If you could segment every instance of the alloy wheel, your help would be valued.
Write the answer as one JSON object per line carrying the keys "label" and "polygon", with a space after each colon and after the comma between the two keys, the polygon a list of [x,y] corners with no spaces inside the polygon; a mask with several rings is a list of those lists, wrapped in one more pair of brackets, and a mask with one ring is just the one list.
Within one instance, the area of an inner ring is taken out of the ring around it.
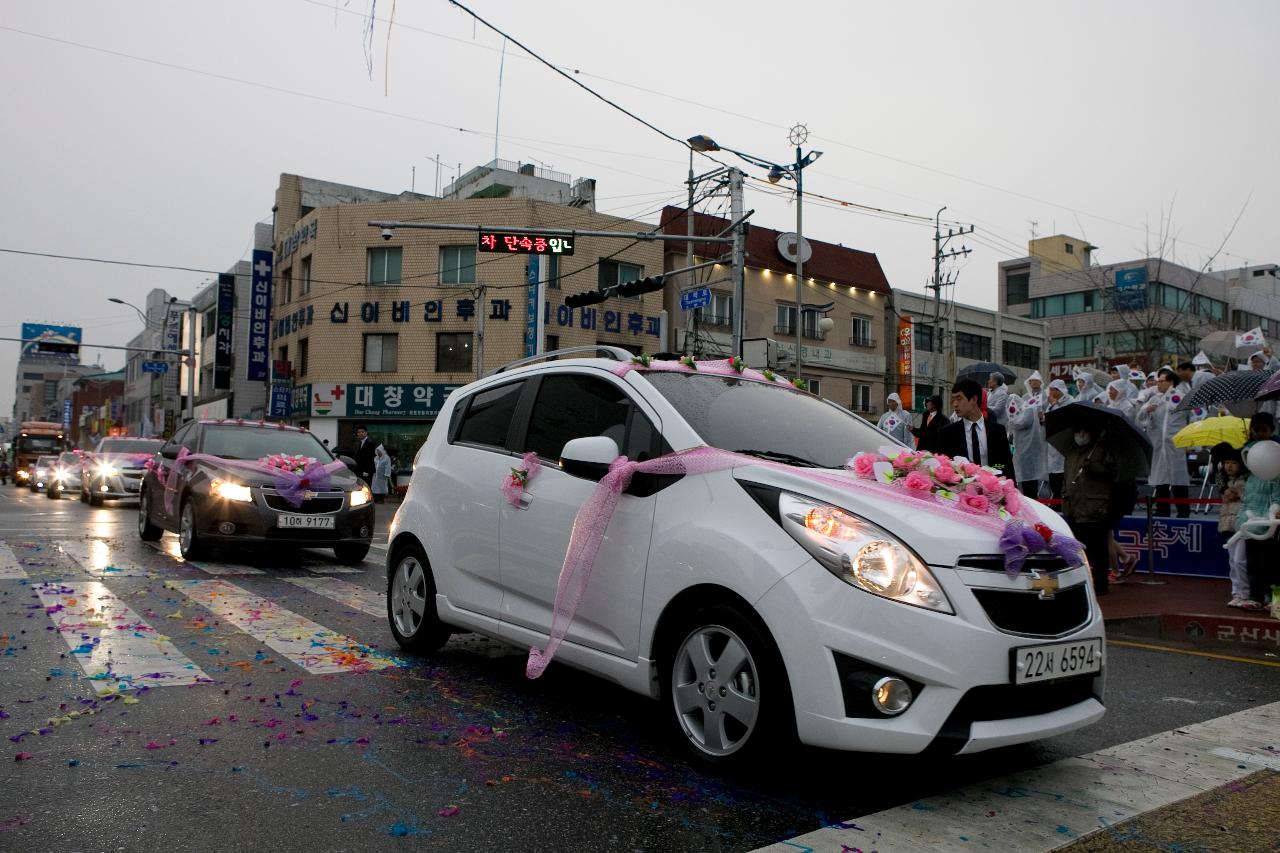
{"label": "alloy wheel", "polygon": [[671,696],[681,729],[697,749],[711,756],[724,757],[734,754],[746,745],[755,729],[760,713],[760,690],[758,669],[747,644],[731,629],[718,625],[706,625],[691,632],[678,647],[671,676]]}
{"label": "alloy wheel", "polygon": [[397,631],[405,638],[413,637],[422,626],[426,607],[426,577],[423,567],[414,556],[408,555],[402,559],[396,570],[395,579],[392,589],[392,615]]}

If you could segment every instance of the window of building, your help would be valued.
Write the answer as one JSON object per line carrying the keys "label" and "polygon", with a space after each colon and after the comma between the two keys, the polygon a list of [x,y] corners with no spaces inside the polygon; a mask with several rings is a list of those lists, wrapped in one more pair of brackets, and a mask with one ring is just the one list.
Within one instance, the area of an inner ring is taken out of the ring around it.
{"label": "window of building", "polygon": [[1054,338],[1050,343],[1050,358],[1082,358],[1093,357],[1096,353],[1098,342],[1098,335],[1076,335]]}
{"label": "window of building", "polygon": [[370,285],[400,284],[402,275],[402,247],[378,247],[367,249],[367,280]]}
{"label": "window of building", "polygon": [[807,377],[806,380],[808,391],[817,396],[821,396],[821,379],[816,377]]}
{"label": "window of building", "polygon": [[955,336],[955,349],[957,357],[986,361],[991,361],[991,337],[956,331]]}
{"label": "window of building", "polygon": [[368,372],[393,372],[397,371],[398,355],[398,334],[364,334],[364,362],[363,371]]}
{"label": "window of building", "polygon": [[303,338],[298,341],[298,354],[296,375],[300,377],[307,375],[309,363],[309,338]]}
{"label": "window of building", "polygon": [[818,323],[818,312],[813,310],[802,310],[801,320],[802,324],[802,333],[804,337],[813,338],[821,338],[817,325]]}
{"label": "window of building", "polygon": [[795,320],[796,310],[794,306],[790,305],[776,305],[776,319],[774,329],[775,334],[795,334]]}
{"label": "window of building", "polygon": [[212,337],[216,331],[217,310],[216,306],[206,311],[203,315],[202,325],[203,335],[204,338]]}
{"label": "window of building", "polygon": [[935,352],[935,330],[933,326],[919,323],[914,323],[914,345],[916,350],[927,352]]}
{"label": "window of building", "polygon": [[913,392],[913,410],[923,412],[925,409],[925,401],[931,396],[937,393],[933,386],[924,384],[915,384]]}
{"label": "window of building", "polygon": [[1026,304],[1029,300],[1029,282],[1030,274],[1028,270],[1019,272],[1006,274],[1006,304],[1011,305]]}
{"label": "window of building", "polygon": [[1081,291],[1030,299],[1032,318],[1042,318],[1060,316],[1070,314],[1087,313],[1099,309],[1101,305],[1101,299],[1097,291]]}
{"label": "window of building", "polygon": [[293,297],[292,292],[293,287],[292,272],[292,267],[281,271],[277,286],[277,304],[286,304],[291,301]]}
{"label": "window of building", "polygon": [[621,389],[609,382],[598,378],[571,374],[557,374],[543,377],[530,417],[523,452],[535,452],[543,459],[558,460],[565,443],[576,438],[601,435],[613,438],[622,454],[639,462],[651,457],[655,432],[651,426],[638,428],[635,421],[647,421]]}
{"label": "window of building", "polygon": [[474,244],[464,246],[444,246],[440,247],[439,270],[440,284],[469,284],[475,282],[476,250]]}
{"label": "window of building", "polygon": [[545,256],[547,261],[546,272],[547,289],[554,290],[561,290],[560,273],[560,255],[549,255]]}
{"label": "window of building", "polygon": [[699,324],[711,326],[728,326],[732,325],[733,310],[732,295],[713,291],[709,305],[695,310],[695,315]]}
{"label": "window of building", "polygon": [[437,372],[446,373],[463,373],[472,371],[472,333],[438,333],[436,344],[436,366]]}
{"label": "window of building", "polygon": [[278,360],[287,362],[289,359],[289,348],[286,344],[286,346],[281,346],[278,351]]}
{"label": "window of building", "polygon": [[863,315],[855,315],[852,319],[851,330],[850,345],[862,347],[867,347],[872,346],[871,329],[872,317]]}
{"label": "window of building", "polygon": [[1068,242],[1064,244],[1065,246],[1065,252],[1068,254],[1074,254],[1074,248],[1073,244]]}
{"label": "window of building", "polygon": [[524,385],[523,380],[486,389],[475,394],[464,404],[457,406],[456,412],[466,412],[455,434],[455,441],[500,448],[505,446],[509,429],[514,420],[515,411]]}
{"label": "window of building", "polygon": [[1006,340],[1002,342],[1003,354],[1003,363],[1009,366],[1038,369],[1040,362],[1040,356],[1041,352],[1039,347],[1013,341]]}
{"label": "window of building", "polygon": [[[635,264],[606,260],[601,260],[598,266],[598,290],[603,290],[608,287],[637,280],[643,278],[643,267]],[[639,295],[631,298],[639,299]]]}
{"label": "window of building", "polygon": [[557,335],[546,335],[546,351],[554,351],[560,349],[560,337]]}
{"label": "window of building", "polygon": [[311,290],[311,280],[312,256],[308,256],[301,259],[299,266],[299,296],[306,296],[310,294]]}
{"label": "window of building", "polygon": [[854,383],[852,397],[852,410],[856,411],[865,412],[870,411],[871,401],[871,385],[867,384]]}

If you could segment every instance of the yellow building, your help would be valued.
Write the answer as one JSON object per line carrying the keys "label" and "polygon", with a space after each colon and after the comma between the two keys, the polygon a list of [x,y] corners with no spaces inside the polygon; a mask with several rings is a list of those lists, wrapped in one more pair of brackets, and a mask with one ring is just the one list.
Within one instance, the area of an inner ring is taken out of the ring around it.
{"label": "yellow building", "polygon": [[660,350],[667,331],[661,293],[613,300],[573,311],[563,305],[563,296],[662,272],[662,251],[659,243],[600,237],[573,238],[572,255],[491,254],[479,251],[476,231],[397,228],[387,240],[371,220],[638,232],[653,231],[653,226],[566,204],[511,198],[438,199],[413,193],[385,193],[284,174],[276,193],[270,351],[272,361],[288,363],[294,424],[306,425],[335,448],[350,447],[355,424],[361,423],[405,465],[424,439],[449,391],[525,354],[530,303],[529,266],[547,285],[541,309],[546,349],[597,344],[619,345],[635,352]]}

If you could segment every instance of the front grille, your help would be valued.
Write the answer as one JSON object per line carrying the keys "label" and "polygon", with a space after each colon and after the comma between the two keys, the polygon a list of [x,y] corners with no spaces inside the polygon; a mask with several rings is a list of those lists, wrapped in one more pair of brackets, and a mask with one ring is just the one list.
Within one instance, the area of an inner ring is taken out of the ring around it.
{"label": "front grille", "polygon": [[938,734],[925,752],[936,755],[953,754],[965,746],[970,737],[971,725],[976,722],[1004,720],[1050,713],[1064,709],[1096,697],[1093,690],[1094,673],[1056,680],[1023,685],[1008,684],[979,686],[968,690],[944,723]]}
{"label": "front grille", "polygon": [[1056,637],[1081,627],[1089,620],[1090,610],[1086,584],[1082,583],[1066,589],[1060,589],[1052,599],[1042,599],[1036,591],[1017,591],[973,589],[973,593],[995,627],[1005,632],[1031,636]]}
{"label": "front grille", "polygon": [[[1042,553],[1028,556],[1021,571],[1028,574],[1032,571],[1043,573],[1056,573],[1071,568],[1063,558],[1053,554]],[[982,555],[964,555],[958,558],[956,567],[1002,572],[1006,570],[1004,555]]]}
{"label": "front grille", "polygon": [[269,508],[279,511],[306,514],[319,514],[336,512],[342,508],[343,500],[342,495],[321,497],[304,500],[299,507],[295,507],[291,504],[281,495],[272,493],[264,493],[264,498]]}

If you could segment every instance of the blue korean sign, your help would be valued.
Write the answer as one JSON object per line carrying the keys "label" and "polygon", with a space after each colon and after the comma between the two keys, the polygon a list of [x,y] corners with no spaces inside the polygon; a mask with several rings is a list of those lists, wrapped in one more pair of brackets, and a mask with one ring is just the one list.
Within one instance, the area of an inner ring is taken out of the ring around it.
{"label": "blue korean sign", "polygon": [[346,415],[350,417],[381,418],[436,418],[448,395],[455,389],[461,387],[462,383],[449,384],[391,383],[387,384],[348,384],[346,392]]}
{"label": "blue korean sign", "polygon": [[252,254],[249,325],[249,339],[246,378],[251,381],[264,381],[268,374],[269,333],[272,293],[273,252],[267,250],[255,250]]}
{"label": "blue korean sign", "polygon": [[1121,520],[1114,534],[1117,542],[1128,552],[1139,557],[1135,572],[1146,572],[1149,550],[1154,553],[1155,573],[1227,578],[1229,569],[1227,551],[1222,547],[1226,539],[1218,533],[1216,520],[1204,520],[1157,517],[1153,519],[1149,536],[1145,516],[1127,516]]}
{"label": "blue korean sign", "polygon": [[62,422],[62,426],[64,430],[69,430],[71,424],[72,412],[72,401],[68,399],[63,401]]}
{"label": "blue korean sign", "polygon": [[164,374],[168,372],[169,368],[169,363],[162,361],[143,361],[141,365],[141,371],[145,373]]}
{"label": "blue korean sign", "polygon": [[1114,275],[1115,281],[1113,302],[1115,310],[1138,310],[1145,309],[1147,304],[1147,287],[1148,277],[1147,268],[1143,267],[1123,270],[1116,269]]}
{"label": "blue korean sign", "polygon": [[234,339],[235,277],[231,274],[219,274],[216,318],[213,386],[215,390],[230,390]]}
{"label": "blue korean sign", "polygon": [[[444,299],[431,299],[417,303],[406,300],[351,302],[335,302],[329,312],[329,321],[333,324],[361,323],[375,324],[389,320],[393,323],[410,323],[416,321],[416,309],[422,309],[421,322],[438,323],[449,317],[469,323],[483,311],[488,321],[510,321],[513,316],[511,299],[490,298],[487,305],[470,297],[451,299],[452,306]],[[624,311],[584,306],[576,311],[563,304],[553,307],[549,301],[543,301],[542,326],[549,330],[553,322],[555,326],[661,338],[661,317],[635,311]],[[282,336],[310,324],[314,313],[309,305],[290,316],[276,321],[277,335]],[[513,314],[518,321],[521,317],[518,303]]]}
{"label": "blue korean sign", "polygon": [[680,306],[683,311],[688,311],[708,306],[711,302],[711,290],[705,287],[694,290],[683,292],[680,296]]}
{"label": "blue korean sign", "polygon": [[293,414],[292,386],[279,384],[271,385],[269,418],[288,419]]}
{"label": "blue korean sign", "polygon": [[526,326],[524,339],[525,343],[524,350],[526,358],[537,354],[538,345],[539,283],[541,264],[540,258],[536,255],[530,257],[527,267],[527,282],[528,288],[526,310]]}

